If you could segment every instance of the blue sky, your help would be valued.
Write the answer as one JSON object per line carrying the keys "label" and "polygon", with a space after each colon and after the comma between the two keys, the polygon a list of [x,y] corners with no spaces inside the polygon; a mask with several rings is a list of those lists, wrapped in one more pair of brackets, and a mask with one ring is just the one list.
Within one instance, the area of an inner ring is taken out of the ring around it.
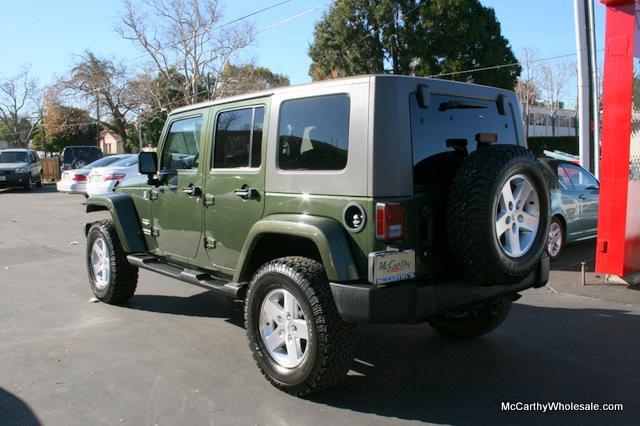
{"label": "blue sky", "polygon": [[[54,75],[63,73],[68,69],[75,55],[81,54],[87,48],[102,56],[123,59],[138,57],[142,52],[132,43],[122,39],[115,31],[123,8],[120,0],[71,0],[61,1],[27,0],[4,2],[0,22],[0,76],[8,76],[17,73],[24,65],[30,65],[33,73],[44,83],[51,82]],[[501,23],[504,35],[509,39],[516,54],[525,46],[538,49],[540,57],[549,57],[560,54],[572,53],[576,51],[572,0],[539,0],[528,2],[521,0],[480,0],[487,6],[494,8]],[[258,64],[266,66],[276,72],[288,74],[293,84],[309,82],[307,74],[309,62],[307,49],[312,37],[314,24],[322,15],[326,8],[259,34],[250,52]],[[261,28],[310,8],[324,4],[329,0],[295,0],[254,17],[253,21],[256,28]],[[224,7],[224,20],[229,20],[279,2],[279,0],[220,0]],[[598,34],[598,48],[601,50],[604,31],[604,7],[596,2],[596,26]],[[130,63],[135,66],[139,61]]]}

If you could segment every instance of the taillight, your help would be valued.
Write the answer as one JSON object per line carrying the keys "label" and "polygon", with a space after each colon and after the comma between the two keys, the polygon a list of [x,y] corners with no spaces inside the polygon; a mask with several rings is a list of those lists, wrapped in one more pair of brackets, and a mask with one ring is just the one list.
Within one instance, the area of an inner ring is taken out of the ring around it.
{"label": "taillight", "polygon": [[123,173],[114,173],[112,174],[107,174],[103,176],[103,181],[118,180],[122,179],[127,175]]}
{"label": "taillight", "polygon": [[376,203],[376,239],[387,242],[397,241],[403,239],[404,235],[404,205],[399,202],[389,202],[385,203]]}
{"label": "taillight", "polygon": [[88,178],[84,175],[78,174],[74,174],[73,176],[73,180],[77,182],[85,182],[87,179]]}

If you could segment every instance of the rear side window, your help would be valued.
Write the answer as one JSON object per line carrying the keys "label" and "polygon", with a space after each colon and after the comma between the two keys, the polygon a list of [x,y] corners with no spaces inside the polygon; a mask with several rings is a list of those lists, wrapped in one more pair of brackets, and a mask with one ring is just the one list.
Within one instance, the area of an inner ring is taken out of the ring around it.
{"label": "rear side window", "polygon": [[278,167],[283,170],[341,170],[346,167],[348,154],[349,115],[350,101],[348,95],[333,95],[327,96],[286,101],[282,103],[278,128]]}
{"label": "rear side window", "polygon": [[202,123],[202,117],[194,117],[175,121],[171,125],[163,149],[161,159],[161,170],[185,170],[198,168],[199,151],[199,147]]}
{"label": "rear side window", "polygon": [[419,108],[415,93],[410,98],[411,130],[413,157],[414,184],[449,183],[459,163],[469,153],[476,150],[479,143],[477,139],[478,135],[496,135],[498,143],[517,143],[517,136],[512,112],[508,104],[504,115],[500,115],[496,101],[491,100],[432,94],[428,108]]}
{"label": "rear side window", "polygon": [[262,136],[264,117],[264,107],[247,108],[222,112],[218,116],[215,134],[213,168],[219,168],[260,167],[261,157]]}

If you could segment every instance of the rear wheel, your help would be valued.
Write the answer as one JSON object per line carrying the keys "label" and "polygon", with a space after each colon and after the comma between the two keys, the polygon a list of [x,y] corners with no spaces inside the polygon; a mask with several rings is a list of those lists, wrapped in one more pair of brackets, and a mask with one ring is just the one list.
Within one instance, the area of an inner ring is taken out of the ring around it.
{"label": "rear wheel", "polygon": [[554,217],[551,222],[549,228],[547,246],[547,251],[552,261],[558,258],[562,249],[564,245],[564,229],[560,220],[558,217]]}
{"label": "rear wheel", "polygon": [[254,275],[245,300],[245,323],[252,352],[259,368],[266,378],[279,389],[294,395],[305,395],[329,387],[343,378],[349,369],[354,354],[354,325],[344,322],[337,312],[323,266],[318,262],[304,257],[285,257],[267,263]]}
{"label": "rear wheel", "polygon": [[489,302],[485,302],[470,309],[443,314],[438,315],[433,317],[428,321],[431,326],[442,335],[458,339],[471,339],[488,333],[501,325],[508,315],[512,304],[512,297],[508,296]]}
{"label": "rear wheel", "polygon": [[93,293],[100,301],[111,304],[117,304],[125,302],[135,293],[138,279],[138,268],[129,263],[117,235],[115,228],[110,220],[101,220],[92,225],[87,236],[86,258],[90,284]]}

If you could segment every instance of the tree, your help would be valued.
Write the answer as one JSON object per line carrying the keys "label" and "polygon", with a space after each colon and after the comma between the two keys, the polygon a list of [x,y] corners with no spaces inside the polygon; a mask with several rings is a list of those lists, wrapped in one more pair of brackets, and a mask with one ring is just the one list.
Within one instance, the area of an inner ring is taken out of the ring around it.
{"label": "tree", "polygon": [[523,107],[523,118],[525,125],[525,134],[528,135],[530,110],[534,106],[540,103],[540,99],[541,95],[539,87],[536,81],[537,75],[539,68],[537,64],[537,51],[526,46],[522,51],[520,59],[522,66],[522,75],[518,77],[516,85],[514,89]]}
{"label": "tree", "polygon": [[[221,16],[218,0],[143,0],[141,4],[125,0],[126,9],[119,32],[126,39],[138,44],[147,55],[155,69],[173,89],[181,94],[185,104],[192,104],[205,99],[218,97],[221,84],[220,76],[228,63],[243,49],[253,41],[252,26],[244,21],[236,24],[220,24]],[[149,18],[150,13],[155,14],[154,19]],[[176,74],[181,75],[180,79],[175,78]],[[207,79],[211,84],[207,85]]]}
{"label": "tree", "polygon": [[249,64],[241,66],[236,66],[231,64],[227,64],[220,76],[222,83],[219,87],[221,96],[237,95],[248,92],[268,89],[276,87],[288,86],[290,83],[289,79],[286,75],[274,73],[266,67],[261,67],[254,64]]}
{"label": "tree", "polygon": [[102,111],[104,126],[118,135],[125,141],[129,137],[127,116],[140,105],[140,100],[135,96],[136,92],[131,91],[128,73],[124,66],[105,58],[99,58],[90,51],[86,51],[73,66],[68,77],[61,79],[58,83],[61,93],[69,92],[73,96],[80,95],[88,107],[98,107]]}
{"label": "tree", "polygon": [[[309,49],[311,58],[310,75],[314,80],[362,74],[390,72],[396,74],[434,76],[512,89],[521,70],[508,42],[501,34],[501,28],[493,9],[484,6],[477,0],[338,0],[328,13],[316,24],[314,39]],[[482,68],[504,66],[484,71],[474,71]]]}
{"label": "tree", "polygon": [[43,120],[47,143],[45,148],[53,152],[60,152],[65,146],[74,145],[96,145],[96,131],[95,120],[91,117],[87,111],[78,108],[61,105],[53,101],[48,101],[45,96],[44,116]]}
{"label": "tree", "polygon": [[564,104],[563,100],[567,94],[567,85],[575,78],[577,71],[575,62],[564,62],[557,60],[555,61],[548,61],[540,66],[540,86],[542,95],[542,99],[547,113],[551,118],[552,126],[552,134],[554,137],[556,133],[557,115],[558,111],[563,108]]}
{"label": "tree", "polygon": [[26,147],[40,119],[38,112],[39,106],[39,89],[36,80],[30,77],[28,68],[17,75],[5,79],[0,81],[0,121],[6,129],[6,133],[4,136],[13,146]]}

